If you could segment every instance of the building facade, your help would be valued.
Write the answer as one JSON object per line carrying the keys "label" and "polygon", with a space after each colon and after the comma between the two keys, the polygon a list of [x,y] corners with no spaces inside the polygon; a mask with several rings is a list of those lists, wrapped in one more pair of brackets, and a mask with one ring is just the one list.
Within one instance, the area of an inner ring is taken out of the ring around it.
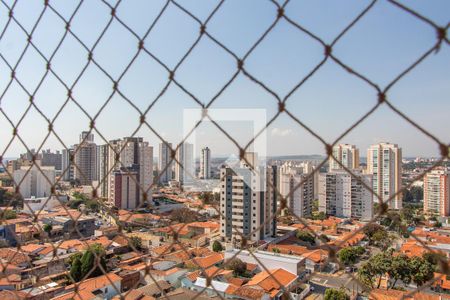
{"label": "building facade", "polygon": [[323,173],[319,175],[319,211],[332,216],[357,219],[365,221],[370,220],[373,216],[373,195],[370,190],[365,187],[361,182],[370,187],[372,184],[372,175],[355,172],[359,179],[359,180],[345,171],[332,171],[334,172]]}
{"label": "building facade", "polygon": [[202,179],[210,179],[211,175],[211,152],[209,148],[208,147],[204,147],[206,148],[201,149],[200,164],[200,176],[198,176]]}
{"label": "building facade", "polygon": [[[276,167],[271,166],[264,169],[259,168],[259,174],[264,174],[261,177],[247,167],[238,168],[222,167],[220,173],[221,183],[220,202],[221,216],[220,220],[221,226],[221,236],[226,242],[239,243],[242,239],[242,234],[252,241],[258,241],[267,237],[276,235],[276,220],[275,216],[277,207],[277,195],[276,190],[271,187],[276,186],[277,180],[277,172]],[[268,219],[271,219],[266,223],[264,222]]]}
{"label": "building facade", "polygon": [[56,151],[55,153],[51,152],[51,150],[47,149],[49,150],[43,150],[41,156],[42,166],[53,166],[57,172],[62,170],[62,155],[60,151]]}
{"label": "building facade", "polygon": [[68,148],[70,149],[63,149],[62,152],[62,167],[61,171],[62,171],[61,177],[62,175],[62,180],[67,181],[73,181],[74,179],[74,166],[72,162],[71,163],[71,158],[74,154],[74,149],[72,148]]}
{"label": "building facade", "polygon": [[179,182],[180,186],[185,184],[189,184],[193,182],[195,174],[195,164],[194,157],[193,144],[187,143],[182,143],[176,151],[176,158],[177,162],[175,162],[175,180]]}
{"label": "building facade", "polygon": [[389,208],[398,210],[402,208],[402,194],[397,192],[401,190],[402,184],[402,150],[397,144],[383,143],[378,143],[380,144],[373,145],[368,149],[367,156],[367,173],[373,175],[372,184],[373,191],[378,194],[383,202],[388,202]]}
{"label": "building facade", "polygon": [[427,173],[424,177],[424,211],[426,214],[444,216],[450,216],[450,186],[448,170],[445,168],[438,168],[440,169],[435,169]]}
{"label": "building facade", "polygon": [[97,180],[97,147],[94,141],[94,137],[92,133],[87,132],[83,132],[80,136],[80,143],[74,146],[74,179],[81,185],[91,185],[93,181]]}
{"label": "building facade", "polygon": [[172,169],[173,165],[173,161],[171,161],[171,152],[172,144],[170,143],[160,143],[159,146],[159,155],[158,164],[159,178],[159,182],[162,184],[166,184],[170,181],[172,180],[173,176]]}
{"label": "building facade", "polygon": [[[49,167],[39,166],[39,168],[35,165],[27,167],[23,166],[18,170],[14,171],[13,175],[14,181],[19,187],[19,192],[23,198],[29,198],[33,197],[38,198],[51,196],[51,192],[52,186],[55,182],[55,171],[54,167]],[[40,165],[40,161],[34,162],[38,165]]]}
{"label": "building facade", "polygon": [[[348,169],[355,169],[359,168],[359,149],[354,145],[344,144],[334,145],[333,150],[333,156],[344,166]],[[329,157],[329,170],[338,170],[343,169],[333,157]]]}
{"label": "building facade", "polygon": [[[143,141],[143,138],[137,137],[127,137],[120,140],[109,141],[108,159],[107,160],[108,170],[112,169],[108,176],[107,182],[108,186],[108,198],[111,204],[121,203],[121,205],[125,203],[135,203],[134,199],[127,202],[127,199],[117,200],[117,196],[123,194],[118,192],[119,185],[123,189],[123,180],[135,185],[134,187],[129,186],[129,192],[122,195],[131,195],[133,190],[137,190],[136,203],[140,204],[143,199],[142,194],[147,192],[147,201],[151,200],[152,191],[151,187],[153,182],[153,147],[149,146],[148,142]],[[128,205],[118,207],[126,209]],[[134,204],[130,206],[136,206]]]}
{"label": "building facade", "polygon": [[316,177],[315,174],[310,174],[313,170],[312,164],[308,163],[295,164],[291,163],[284,163],[279,169],[279,189],[280,193],[286,200],[287,208],[297,216],[302,218],[311,216],[314,197],[314,189]]}
{"label": "building facade", "polygon": [[97,148],[97,186],[93,186],[97,188],[97,193],[99,197],[104,198],[108,198],[108,192],[109,186],[108,182],[109,166],[109,157],[110,149],[108,143],[103,145],[98,145]]}

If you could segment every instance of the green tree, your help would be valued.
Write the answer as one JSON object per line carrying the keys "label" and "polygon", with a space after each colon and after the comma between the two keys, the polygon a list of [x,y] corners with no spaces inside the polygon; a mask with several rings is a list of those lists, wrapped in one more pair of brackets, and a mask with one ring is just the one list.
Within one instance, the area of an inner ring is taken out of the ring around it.
{"label": "green tree", "polygon": [[412,281],[418,286],[422,286],[425,283],[433,278],[434,272],[434,266],[431,264],[426,260],[420,257],[414,257],[410,259],[410,268],[412,277]]}
{"label": "green tree", "polygon": [[296,236],[298,239],[311,244],[315,244],[315,238],[312,234],[307,231],[302,230],[298,230],[300,231],[297,231]]}
{"label": "green tree", "polygon": [[44,224],[43,226],[43,230],[48,234],[50,234],[53,228],[51,224]]}
{"label": "green tree", "polygon": [[82,265],[81,261],[79,257],[76,257],[72,263],[70,270],[70,275],[75,282],[78,282],[83,278],[81,269]]}
{"label": "green tree", "polygon": [[131,238],[130,236],[129,243],[130,247],[140,251],[141,249],[142,251],[142,239],[140,237],[136,236],[132,236]]}
{"label": "green tree", "polygon": [[186,207],[176,209],[171,212],[170,217],[172,221],[180,223],[190,223],[198,220],[199,216],[198,213]]}
{"label": "green tree", "polygon": [[391,264],[388,270],[389,278],[393,280],[392,284],[391,284],[390,288],[394,288],[398,280],[401,280],[403,283],[408,284],[411,282],[411,267],[409,258],[405,255],[404,254],[400,254],[392,257]]}
{"label": "green tree", "polygon": [[438,252],[427,252],[422,255],[422,258],[427,261],[436,268],[434,269],[437,270],[440,262],[444,262],[446,261],[446,257],[445,254]]}
{"label": "green tree", "polygon": [[363,284],[372,289],[374,288],[374,281],[376,274],[372,264],[368,261],[361,265],[361,266],[358,270],[357,274],[358,278]]}
{"label": "green tree", "polygon": [[221,243],[217,240],[216,240],[213,242],[212,249],[214,252],[219,252],[223,251],[223,247]]}
{"label": "green tree", "polygon": [[372,289],[375,285],[378,289],[380,285],[382,277],[389,272],[392,264],[392,251],[387,251],[376,254],[372,257],[358,269],[358,276],[361,281]]}
{"label": "green tree", "polygon": [[4,209],[0,214],[0,219],[6,220],[13,219],[17,218],[17,215],[15,211],[8,209]]}
{"label": "green tree", "polygon": [[226,269],[234,271],[233,272],[234,276],[244,276],[246,273],[246,263],[245,263],[241,260],[237,258],[234,258],[232,259],[226,263]]}
{"label": "green tree", "polygon": [[87,276],[88,278],[103,275],[103,271],[100,267],[101,265],[105,271],[106,269],[105,251],[100,244],[93,244],[90,248],[86,250],[81,258],[81,268],[82,278]]}
{"label": "green tree", "polygon": [[325,220],[326,218],[326,214],[323,212],[314,212],[312,215],[312,219],[317,220]]}
{"label": "green tree", "polygon": [[330,241],[330,238],[325,234],[321,234],[320,233],[319,238],[322,242],[326,243]]}
{"label": "green tree", "polygon": [[86,204],[87,209],[88,209],[93,212],[98,212],[99,210],[99,205],[97,201],[98,200],[92,199],[91,200],[87,200],[85,204]]}
{"label": "green tree", "polygon": [[84,201],[80,199],[74,199],[76,200],[71,200],[68,204],[68,206],[72,209],[78,209],[79,206],[84,203]]}
{"label": "green tree", "polygon": [[198,196],[201,201],[205,204],[210,204],[214,202],[215,198],[213,194],[214,193],[208,192],[203,192]]}
{"label": "green tree", "polygon": [[353,247],[348,247],[341,249],[338,253],[338,259],[345,265],[347,265],[354,264],[360,255],[358,250]]}
{"label": "green tree", "polygon": [[363,231],[369,241],[370,242],[371,242],[374,234],[380,231],[384,232],[386,230],[380,225],[375,223],[371,223],[366,226],[365,227]]}
{"label": "green tree", "polygon": [[347,294],[344,289],[339,289],[327,288],[325,292],[324,299],[325,300],[349,300],[350,298]]}
{"label": "green tree", "polygon": [[275,253],[280,253],[280,249],[278,248],[274,248],[276,247],[272,248],[272,251]]}

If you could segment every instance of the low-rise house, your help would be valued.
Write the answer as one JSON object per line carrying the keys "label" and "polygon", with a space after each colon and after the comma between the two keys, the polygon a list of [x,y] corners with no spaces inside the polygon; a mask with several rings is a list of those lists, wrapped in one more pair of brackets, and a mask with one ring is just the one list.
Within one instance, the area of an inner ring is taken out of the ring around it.
{"label": "low-rise house", "polygon": [[0,259],[2,260],[2,264],[5,266],[13,265],[19,268],[23,269],[31,267],[31,260],[29,256],[21,251],[17,249],[13,248],[0,248]]}
{"label": "low-rise house", "polygon": [[15,246],[17,245],[17,240],[15,234],[16,228],[16,224],[12,223],[14,224],[4,224],[0,225],[0,240],[4,245]]}
{"label": "low-rise house", "polygon": [[196,268],[206,269],[213,266],[219,266],[224,260],[224,255],[221,253],[213,253],[213,254],[203,257],[196,257],[190,260],[185,262],[185,266],[190,269],[198,269]]}
{"label": "low-rise house", "polygon": [[143,279],[148,283],[150,283],[157,279],[157,281],[162,280],[168,282],[172,284],[178,283],[181,277],[188,272],[188,270],[175,267],[176,268],[169,269],[164,271],[152,269],[148,272],[152,275],[151,276],[147,276]]}
{"label": "low-rise house", "polygon": [[136,289],[137,291],[142,293],[143,295],[150,296],[155,298],[159,298],[163,296],[173,290],[173,288],[170,284],[163,280],[157,280],[156,282],[152,281],[153,282],[149,284],[140,288]]}
{"label": "low-rise house", "polygon": [[236,252],[240,251],[236,249],[233,249],[225,251],[225,262],[229,259],[234,257],[238,258],[244,262],[258,265],[260,270],[264,270],[265,268],[270,269],[282,268],[296,275],[298,275],[303,271],[304,267],[304,258],[292,255],[289,255],[260,250],[254,251],[251,255],[247,250],[243,250],[238,253]]}
{"label": "low-rise house", "polygon": [[22,280],[21,276],[17,274],[12,274],[0,278],[0,290],[19,290],[23,288],[24,287],[24,283]]}
{"label": "low-rise house", "polygon": [[328,258],[329,256],[327,251],[321,249],[317,249],[306,253],[301,256],[304,258],[305,267],[306,269],[312,271],[310,272],[322,271],[326,266],[328,262]]}
{"label": "low-rise house", "polygon": [[54,282],[50,282],[46,283],[40,283],[40,285],[28,288],[21,290],[27,294],[26,299],[31,300],[41,300],[50,299],[54,297],[58,294],[64,291],[64,287]]}
{"label": "low-rise house", "polygon": [[[298,276],[284,269],[279,268],[277,269],[273,269],[268,271],[264,271],[257,274],[246,284],[242,287],[255,289],[261,291],[261,290],[272,299],[279,299],[285,292],[289,292],[297,287],[297,280]],[[238,288],[234,293],[234,294],[239,296],[243,296]]]}
{"label": "low-rise house", "polygon": [[446,300],[450,299],[450,296],[443,294],[433,294],[420,291],[415,293],[410,294],[410,291],[403,291],[391,289],[387,290],[388,289],[373,289],[370,293],[368,299],[371,300],[401,300],[405,299],[406,300]]}
{"label": "low-rise house", "polygon": [[70,216],[56,216],[46,217],[41,220],[45,224],[50,224],[55,227],[59,226],[63,229],[60,232],[65,236],[79,238],[84,238],[88,237],[93,236],[96,228],[95,222],[95,218],[82,215],[77,219]]}
{"label": "low-rise house", "polygon": [[121,284],[121,291],[122,293],[138,287],[138,285],[141,279],[141,275],[139,271],[137,270],[123,270],[117,273],[122,279]]}
{"label": "low-rise house", "polygon": [[450,280],[448,279],[446,274],[439,273],[435,273],[434,276],[434,280],[435,280],[432,285],[433,290],[434,290],[437,292],[450,292]]}
{"label": "low-rise house", "polygon": [[54,300],[77,299],[88,300],[96,299],[98,297],[109,299],[119,294],[121,290],[121,284],[122,278],[116,274],[112,273],[110,273],[97,277],[84,280],[78,283],[78,290],[76,294],[74,290],[76,285],[70,285],[65,288],[65,293],[54,298]]}

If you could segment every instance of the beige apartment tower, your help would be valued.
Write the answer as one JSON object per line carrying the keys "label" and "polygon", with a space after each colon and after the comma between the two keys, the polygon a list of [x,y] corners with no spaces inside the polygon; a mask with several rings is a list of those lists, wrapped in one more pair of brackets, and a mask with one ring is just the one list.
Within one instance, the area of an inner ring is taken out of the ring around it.
{"label": "beige apartment tower", "polygon": [[[393,198],[388,203],[390,209],[395,209],[397,210],[402,208],[402,194],[397,192],[401,190],[402,184],[402,150],[397,144],[385,143],[379,143],[369,147],[367,154],[367,173],[373,175],[372,182],[373,191],[378,194],[383,202],[388,201],[392,196]],[[378,198],[374,197],[374,202],[378,202]]]}
{"label": "beige apartment tower", "polygon": [[424,212],[429,215],[450,216],[450,185],[448,171],[446,168],[441,168],[430,171],[424,177]]}
{"label": "beige apartment tower", "polygon": [[[360,159],[359,158],[359,149],[355,145],[345,144],[340,144],[333,147],[333,155],[342,165],[351,170],[359,168]],[[329,171],[335,170],[339,170],[343,169],[339,163],[332,157],[329,158]]]}

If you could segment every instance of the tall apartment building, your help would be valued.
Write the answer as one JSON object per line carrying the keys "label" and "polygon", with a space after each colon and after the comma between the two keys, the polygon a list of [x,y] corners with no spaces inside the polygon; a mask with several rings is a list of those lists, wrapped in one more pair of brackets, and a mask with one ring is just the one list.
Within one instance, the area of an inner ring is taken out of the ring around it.
{"label": "tall apartment building", "polygon": [[447,168],[438,168],[440,169],[435,169],[427,173],[424,177],[424,212],[428,214],[436,214],[440,216],[450,216],[450,187],[449,174]]}
{"label": "tall apartment building", "polygon": [[319,174],[319,211],[329,215],[346,218],[351,218],[363,220],[370,220],[373,216],[373,193],[362,185],[361,181],[370,187],[372,183],[372,175],[362,173],[355,171],[360,180],[358,180],[345,171],[340,171],[336,170],[331,172]]}
{"label": "tall apartment building", "polygon": [[355,169],[359,168],[359,149],[354,145],[344,144],[334,145],[333,150],[333,155],[337,160],[337,162],[333,157],[329,158],[329,171],[343,169],[338,163],[338,161],[344,166],[349,169]]}
{"label": "tall apartment building", "polygon": [[55,181],[55,171],[54,167],[41,166],[41,162],[39,160],[34,163],[39,165],[39,169],[36,165],[30,166],[22,166],[19,170],[14,171],[13,175],[14,181],[19,187],[19,191],[23,198],[29,198],[33,197],[38,198],[47,197],[51,196],[51,188]]}
{"label": "tall apartment building", "polygon": [[54,153],[49,149],[45,150],[43,150],[41,154],[41,158],[42,166],[52,166],[58,171],[62,170],[62,155],[60,151],[57,151]]}
{"label": "tall apartment building", "polygon": [[[108,170],[112,169],[108,176],[107,185],[108,183],[108,198],[112,204],[121,203],[123,209],[130,209],[136,207],[135,201],[117,200],[117,195],[123,193],[118,189],[123,189],[124,185],[122,180],[126,177],[129,184],[134,184],[134,187],[130,187],[130,190],[136,189],[140,192],[136,196],[136,203],[141,203],[142,193],[147,191],[147,200],[150,201],[152,193],[151,186],[153,182],[153,148],[140,137],[127,137],[120,140],[109,141],[110,147],[108,151],[108,158],[106,163]],[[128,192],[122,195],[127,195],[132,194],[132,192]]]}
{"label": "tall apartment building", "polygon": [[[277,208],[277,191],[270,186],[272,185],[276,187],[277,181],[277,170],[275,166],[271,166],[266,168],[259,168],[259,175],[246,167],[236,168],[225,167],[220,170],[221,186],[220,204],[221,214],[220,220],[221,226],[221,236],[228,242],[239,243],[242,239],[240,233],[252,241],[258,241],[267,237],[276,235],[276,220],[275,216]],[[271,219],[266,223],[264,222],[268,219]]]}
{"label": "tall apartment building", "polygon": [[201,149],[200,164],[200,176],[198,176],[202,179],[209,179],[211,176],[211,152],[209,148],[208,147],[204,147],[206,148]]}
{"label": "tall apartment building", "polygon": [[93,181],[97,179],[97,147],[94,141],[94,135],[88,132],[83,132],[80,136],[80,143],[74,146],[74,164],[75,162],[74,171],[74,179],[79,182],[80,185],[91,185]]}
{"label": "tall apartment building", "polygon": [[74,153],[74,149],[72,148],[68,148],[70,149],[64,149],[60,152],[62,152],[62,163],[61,167],[62,175],[62,179],[65,181],[70,181],[74,180],[74,166],[72,162],[71,164],[70,157],[75,154]]}
{"label": "tall apartment building", "polygon": [[160,143],[159,146],[159,151],[158,170],[160,173],[159,182],[162,184],[166,184],[170,181],[171,181],[173,176],[172,173],[173,159],[171,162],[171,152],[172,144],[170,143]]}
{"label": "tall apartment building", "polygon": [[111,196],[110,200],[113,205],[119,208],[128,209],[134,209],[139,207],[140,201],[140,197],[141,191],[139,187],[139,168],[136,164],[132,167],[128,168],[121,168],[112,172],[112,182],[114,183],[111,187]]}
{"label": "tall apartment building", "polygon": [[195,164],[194,157],[193,144],[187,143],[182,143],[176,152],[176,158],[177,162],[175,162],[175,180],[179,182],[181,186],[182,185],[191,183],[194,179],[193,176],[195,176]]}
{"label": "tall apartment building", "polygon": [[109,170],[109,158],[110,148],[108,144],[102,145],[97,145],[97,176],[96,181],[98,182],[97,193],[99,197],[103,198],[107,198],[108,196],[109,184],[108,180]]}
{"label": "tall apartment building", "polygon": [[[385,202],[391,197],[401,190],[402,182],[402,150],[397,144],[383,143],[371,145],[367,152],[367,173],[373,175],[373,191],[379,195],[383,202]],[[390,209],[402,209],[402,196],[399,192],[388,204]]]}
{"label": "tall apartment building", "polygon": [[291,162],[285,162],[279,169],[279,189],[280,193],[287,201],[286,205],[293,213],[299,217],[307,217],[311,215],[313,202],[315,198],[314,190],[316,177],[315,174],[308,177],[308,175],[314,170],[310,162],[296,164]]}

